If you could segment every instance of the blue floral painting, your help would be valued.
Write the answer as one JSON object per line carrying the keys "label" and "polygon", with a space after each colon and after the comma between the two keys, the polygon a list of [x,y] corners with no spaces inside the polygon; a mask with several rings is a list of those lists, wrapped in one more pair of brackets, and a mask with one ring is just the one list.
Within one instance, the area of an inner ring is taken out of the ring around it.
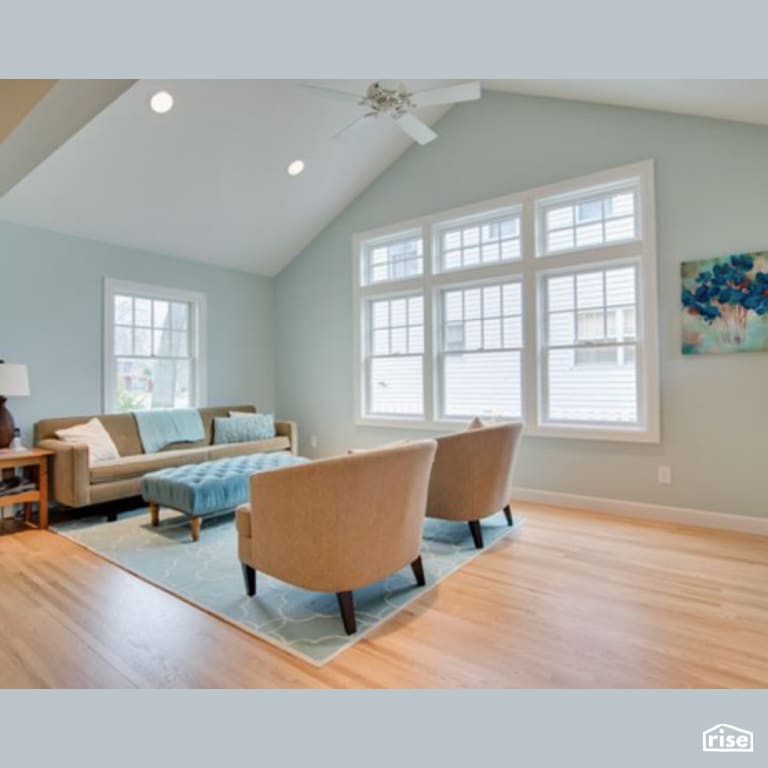
{"label": "blue floral painting", "polygon": [[683,320],[682,325],[682,354],[709,354],[764,350],[768,348],[768,252],[745,253],[705,260],[681,263]]}

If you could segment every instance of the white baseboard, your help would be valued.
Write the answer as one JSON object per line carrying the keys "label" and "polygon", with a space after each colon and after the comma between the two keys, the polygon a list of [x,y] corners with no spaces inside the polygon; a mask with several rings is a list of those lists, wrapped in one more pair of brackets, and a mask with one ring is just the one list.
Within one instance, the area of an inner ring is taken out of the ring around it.
{"label": "white baseboard", "polygon": [[513,498],[518,501],[591,511],[702,527],[728,530],[761,535],[768,535],[768,518],[764,518],[715,512],[703,510],[589,496],[519,487],[514,487]]}

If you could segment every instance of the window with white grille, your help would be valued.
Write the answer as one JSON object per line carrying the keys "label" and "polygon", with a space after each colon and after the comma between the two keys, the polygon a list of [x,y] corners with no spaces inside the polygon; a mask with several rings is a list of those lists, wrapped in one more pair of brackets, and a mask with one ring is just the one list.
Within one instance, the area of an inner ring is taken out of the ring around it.
{"label": "window with white grille", "polygon": [[591,439],[659,442],[658,314],[652,162],[648,161],[438,214],[355,237],[355,344],[361,358],[356,370],[355,405],[358,424],[452,430],[474,417],[523,421],[526,434]]}
{"label": "window with white grille", "polygon": [[540,218],[539,229],[541,238],[540,255],[549,255],[577,249],[596,247],[630,241],[637,238],[637,194],[634,185],[627,188],[585,196],[576,196],[553,202],[544,202],[539,205]]}
{"label": "window with white grille", "polygon": [[378,242],[373,242],[367,245],[364,250],[364,265],[365,283],[372,284],[400,280],[422,275],[424,270],[423,241],[420,234],[401,235]]}
{"label": "window with white grille", "polygon": [[637,265],[596,270],[591,268],[570,273],[545,274],[543,279],[542,302],[544,306],[544,341],[541,364],[543,374],[544,422],[630,425],[637,426],[639,419],[639,404],[637,310]]}
{"label": "window with white grille", "polygon": [[374,299],[370,300],[367,307],[369,388],[368,395],[369,412],[373,415],[400,416],[410,417],[423,415],[424,300],[421,295]]}
{"label": "window with white grille", "polygon": [[104,403],[106,412],[121,412],[159,408],[174,408],[193,407],[204,402],[204,373],[201,358],[204,336],[205,297],[201,294],[161,287],[105,280],[105,318]]}
{"label": "window with white grille", "polygon": [[440,269],[444,271],[517,260],[521,259],[521,223],[519,213],[510,213],[502,215],[494,215],[469,223],[449,225],[439,231],[438,244]]}
{"label": "window with white grille", "polygon": [[522,413],[521,396],[522,302],[520,282],[447,289],[441,293],[442,331],[442,415],[448,418],[482,416],[520,418]]}

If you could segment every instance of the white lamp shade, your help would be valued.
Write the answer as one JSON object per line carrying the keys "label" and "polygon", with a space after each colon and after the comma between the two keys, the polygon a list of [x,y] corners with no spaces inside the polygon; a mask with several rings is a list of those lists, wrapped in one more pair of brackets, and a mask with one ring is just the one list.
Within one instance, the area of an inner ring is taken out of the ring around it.
{"label": "white lamp shade", "polygon": [[0,396],[8,397],[23,396],[30,396],[27,365],[18,364],[0,363]]}

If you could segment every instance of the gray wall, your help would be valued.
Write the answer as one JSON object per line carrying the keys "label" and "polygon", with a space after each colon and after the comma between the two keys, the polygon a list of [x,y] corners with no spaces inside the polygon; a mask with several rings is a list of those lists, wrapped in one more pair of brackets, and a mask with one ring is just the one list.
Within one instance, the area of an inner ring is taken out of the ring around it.
{"label": "gray wall", "polygon": [[[527,437],[523,441],[514,479],[519,486],[767,517],[768,505],[761,481],[765,452],[768,353],[683,358],[680,353],[679,262],[747,250],[768,250],[768,128],[650,112],[486,92],[479,103],[456,106],[438,125],[439,139],[428,146],[411,148],[277,277],[277,392],[279,412],[299,421],[302,453],[328,455],[356,446],[370,446],[413,433],[354,427],[353,383],[351,238],[353,233],[429,213],[645,159],[656,159],[659,248],[663,441],[660,446]],[[671,464],[674,484],[661,487],[655,478],[658,464]],[[309,449],[310,434],[319,437],[317,451]]]}
{"label": "gray wall", "polygon": [[108,277],[205,292],[207,299],[208,404],[254,403],[261,410],[274,410],[274,279],[0,222],[0,360],[28,364],[32,397],[9,399],[9,406],[27,441],[30,437],[32,422],[43,417],[100,413],[102,408],[103,279]]}

